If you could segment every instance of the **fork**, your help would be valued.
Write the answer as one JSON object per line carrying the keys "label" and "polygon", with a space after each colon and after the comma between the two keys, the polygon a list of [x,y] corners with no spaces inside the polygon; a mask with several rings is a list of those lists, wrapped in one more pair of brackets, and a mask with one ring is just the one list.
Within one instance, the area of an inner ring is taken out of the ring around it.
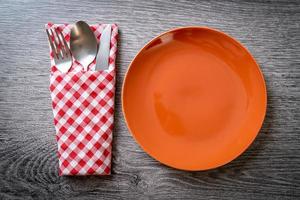
{"label": "fork", "polygon": [[56,29],[55,28],[53,32],[53,29],[46,29],[50,46],[53,53],[54,60],[56,68],[63,73],[64,73],[68,72],[72,65],[72,59],[71,52],[66,42],[62,33]]}

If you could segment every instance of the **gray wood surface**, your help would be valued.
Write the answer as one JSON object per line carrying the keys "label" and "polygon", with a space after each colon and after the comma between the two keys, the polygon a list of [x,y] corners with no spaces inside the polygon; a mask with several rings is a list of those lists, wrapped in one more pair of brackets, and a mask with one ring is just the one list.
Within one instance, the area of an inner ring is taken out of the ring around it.
{"label": "gray wood surface", "polygon": [[[299,108],[300,88],[299,84],[300,72],[300,1],[269,0],[261,1],[241,1],[237,0],[209,1],[152,1],[148,0],[138,1],[129,0],[105,1],[35,1],[31,0],[15,1],[0,1],[0,199],[180,199],[300,199],[300,151]],[[241,41],[252,53],[257,60],[265,76],[268,92],[268,107],[266,119],[258,137],[250,148],[236,160],[218,169],[200,172],[184,172],[167,167],[154,160],[141,150],[128,131],[121,110],[120,94],[123,78],[129,64],[139,49],[153,37],[172,28],[187,25],[195,25],[208,26],[222,30]],[[105,177],[59,177],[57,169],[56,146],[49,90],[49,63],[47,40],[43,25],[49,21],[56,23],[73,23],[80,19],[85,20],[90,23],[117,23],[120,28],[117,86],[112,175]]]}

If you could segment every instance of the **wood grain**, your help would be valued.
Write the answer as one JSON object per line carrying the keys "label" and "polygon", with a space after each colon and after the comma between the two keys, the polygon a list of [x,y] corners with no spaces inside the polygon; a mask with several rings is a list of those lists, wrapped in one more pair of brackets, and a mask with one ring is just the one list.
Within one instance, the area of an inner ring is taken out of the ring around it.
{"label": "wood grain", "polygon": [[[240,1],[236,0],[210,1],[136,1],[132,0],[100,1],[35,1],[31,0],[19,1],[0,1],[0,199],[300,199],[300,173],[299,108],[300,88],[299,84],[300,70],[300,1],[269,0],[259,1]],[[120,93],[123,78],[129,63],[140,48],[153,37],[173,27],[195,25],[208,26],[219,29],[238,39],[247,47],[257,60],[264,74],[268,90],[268,109],[266,119],[258,137],[250,148],[241,156],[232,162],[218,169],[200,172],[189,172],[179,171],[162,165],[145,154],[131,136],[125,124],[121,110]],[[56,146],[49,91],[49,62],[47,40],[43,27],[48,21],[59,23],[73,23],[80,19],[90,22],[117,23],[120,27],[116,107],[113,154],[113,175],[106,177],[59,177],[57,170]]]}

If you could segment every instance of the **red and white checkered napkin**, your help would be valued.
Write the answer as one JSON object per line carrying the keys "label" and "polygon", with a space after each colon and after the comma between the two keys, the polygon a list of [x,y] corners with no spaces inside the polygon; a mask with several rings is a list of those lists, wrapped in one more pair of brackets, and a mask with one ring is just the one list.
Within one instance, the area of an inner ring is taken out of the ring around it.
{"label": "red and white checkered napkin", "polygon": [[[61,73],[55,66],[52,52],[50,52],[51,64],[50,87],[56,133],[56,137],[58,145],[59,175],[106,175],[110,174],[111,168],[112,142],[113,119],[114,107],[115,77],[115,60],[116,58],[118,26],[112,23],[111,47],[110,51],[109,66],[107,70],[101,71],[83,71],[83,67],[75,61],[68,73]],[[61,25],[55,25],[48,22],[45,29],[55,28],[62,32],[68,44],[70,37],[70,32],[72,25],[65,24]],[[106,24],[91,25],[91,27],[98,41]],[[96,64],[95,59],[90,68]]]}

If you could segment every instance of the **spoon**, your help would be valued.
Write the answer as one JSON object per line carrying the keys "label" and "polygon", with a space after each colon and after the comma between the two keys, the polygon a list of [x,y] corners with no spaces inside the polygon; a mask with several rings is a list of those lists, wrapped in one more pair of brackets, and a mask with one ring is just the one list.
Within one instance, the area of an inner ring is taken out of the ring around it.
{"label": "spoon", "polygon": [[71,30],[70,41],[70,49],[75,59],[83,66],[85,72],[86,70],[87,72],[88,67],[90,64],[95,58],[97,53],[97,41],[93,32],[90,28],[88,24],[83,21],[79,21],[78,20]]}

